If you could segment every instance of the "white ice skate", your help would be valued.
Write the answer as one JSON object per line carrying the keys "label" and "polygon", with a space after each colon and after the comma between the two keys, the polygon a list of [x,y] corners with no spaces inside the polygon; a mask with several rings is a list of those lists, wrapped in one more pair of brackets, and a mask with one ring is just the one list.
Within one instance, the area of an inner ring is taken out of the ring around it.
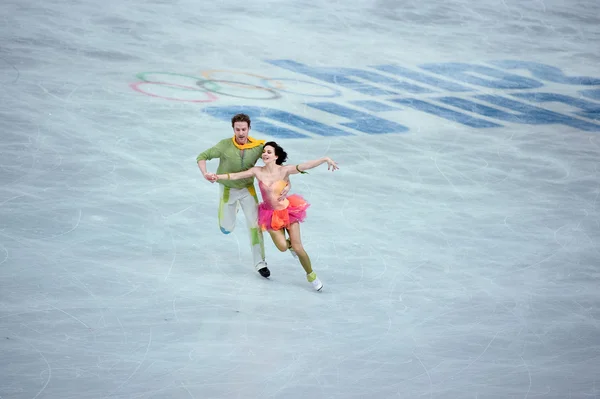
{"label": "white ice skate", "polygon": [[307,278],[308,282],[310,282],[315,290],[318,291],[319,291],[323,288],[323,284],[319,279],[314,271],[309,274],[307,274]]}

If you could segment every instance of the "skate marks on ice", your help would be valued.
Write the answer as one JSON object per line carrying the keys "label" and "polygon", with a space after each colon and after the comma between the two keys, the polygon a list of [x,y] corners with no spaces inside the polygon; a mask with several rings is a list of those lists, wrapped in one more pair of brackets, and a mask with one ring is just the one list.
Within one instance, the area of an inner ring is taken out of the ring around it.
{"label": "skate marks on ice", "polygon": [[[308,221],[302,227],[304,243],[326,288],[319,294],[310,291],[299,265],[267,243],[271,281],[262,280],[248,263],[247,242],[243,229],[228,237],[218,234],[214,186],[202,186],[192,161],[197,149],[221,134],[221,121],[198,116],[197,109],[135,95],[126,83],[143,69],[206,71],[223,64],[237,72],[259,72],[264,62],[246,58],[239,64],[239,53],[268,54],[270,59],[296,59],[306,65],[364,65],[359,52],[375,57],[383,52],[362,49],[347,30],[342,48],[353,50],[323,58],[324,48],[311,44],[309,32],[290,25],[278,32],[283,44],[295,40],[298,47],[265,48],[265,38],[239,51],[230,48],[231,36],[211,35],[202,52],[178,22],[184,12],[191,21],[204,21],[194,7],[182,12],[168,4],[134,10],[127,5],[101,17],[84,3],[77,4],[69,26],[56,23],[58,2],[17,20],[31,30],[0,55],[18,69],[0,61],[4,105],[1,111],[0,212],[0,396],[4,398],[83,397],[286,397],[419,397],[556,398],[597,396],[598,270],[598,138],[593,132],[534,126],[477,131],[434,119],[410,118],[414,132],[391,137],[323,137],[281,141],[290,151],[290,163],[331,154],[343,169],[334,175],[319,171],[293,180],[294,188],[312,203]],[[436,62],[463,47],[473,59],[505,59],[512,47],[528,50],[561,44],[575,60],[590,58],[588,28],[547,21],[566,41],[536,43],[521,36],[444,33],[433,22],[412,33],[428,62]],[[267,83],[281,96],[270,103],[292,98],[280,89],[297,91],[294,102],[316,95],[339,97],[331,87],[293,81]],[[248,89],[266,82],[217,73],[230,102],[234,95],[267,98],[274,92]],[[507,1],[508,12],[493,4],[461,7],[463,22],[502,11],[517,17],[516,5]],[[331,39],[332,19],[350,27],[369,25],[339,11],[337,17],[320,17]],[[553,55],[530,51],[548,65],[566,65]],[[377,18],[365,43],[379,43],[376,27],[388,26]],[[485,42],[503,44],[501,57],[482,48]],[[417,47],[385,31],[397,48]],[[230,14],[217,22],[229,29]],[[428,17],[426,4],[413,12]],[[417,66],[422,60],[404,59],[403,64]],[[538,4],[553,13],[551,1]]]}

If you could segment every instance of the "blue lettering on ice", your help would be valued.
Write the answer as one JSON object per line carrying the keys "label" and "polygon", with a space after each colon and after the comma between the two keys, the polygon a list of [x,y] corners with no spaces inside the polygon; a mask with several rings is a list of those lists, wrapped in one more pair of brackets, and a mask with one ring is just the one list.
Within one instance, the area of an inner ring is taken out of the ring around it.
{"label": "blue lettering on ice", "polygon": [[[542,87],[542,83],[536,80],[513,74],[493,68],[481,65],[462,63],[439,63],[435,64],[424,64],[419,67],[428,71],[467,83],[483,87],[498,89],[530,89]],[[476,75],[484,75],[490,78],[481,77]]]}
{"label": "blue lettering on ice", "polygon": [[600,89],[591,89],[587,90],[583,90],[578,92],[578,93],[587,98],[588,98],[600,101]]}
{"label": "blue lettering on ice", "polygon": [[347,136],[352,134],[343,130],[332,127],[307,118],[284,111],[265,107],[224,106],[204,108],[204,111],[212,116],[229,122],[232,115],[239,113],[245,113],[250,115],[252,119],[252,128],[265,134],[281,138],[307,138],[308,136],[293,130],[278,126],[265,121],[269,119],[321,136]]}
{"label": "blue lettering on ice", "polygon": [[501,127],[502,125],[482,119],[470,116],[466,114],[443,107],[420,100],[409,98],[398,98],[389,100],[402,105],[403,105],[450,120],[451,121],[460,123],[470,127],[481,128]]}
{"label": "blue lettering on ice", "polygon": [[465,99],[453,97],[447,97],[437,98],[440,102],[488,117],[515,123],[534,124],[561,124],[587,131],[600,131],[600,125],[594,124],[548,110],[523,103],[518,101],[495,95],[478,95],[473,98],[488,102],[494,105],[509,109],[514,112],[508,112]]}
{"label": "blue lettering on ice", "polygon": [[342,125],[359,131],[364,133],[371,134],[401,133],[409,130],[408,128],[392,121],[376,117],[367,113],[349,108],[333,102],[319,102],[315,103],[307,103],[308,106],[322,111],[337,115],[352,121],[340,123]]}
{"label": "blue lettering on ice", "polygon": [[474,98],[483,100],[495,105],[523,113],[542,124],[560,124],[576,128],[585,131],[600,131],[600,125],[588,122],[562,114],[541,108],[533,106],[504,97],[495,95],[481,95]]}
{"label": "blue lettering on ice", "polygon": [[427,75],[419,71],[415,71],[396,65],[380,65],[376,66],[373,66],[373,68],[384,72],[400,76],[417,81],[445,90],[453,92],[471,92],[476,90],[454,82],[441,79],[433,76]]}
{"label": "blue lettering on ice", "polygon": [[528,61],[508,60],[497,60],[489,63],[491,64],[504,69],[514,70],[515,69],[523,69],[528,71],[536,78],[550,82],[572,85],[581,85],[585,86],[594,85],[600,85],[600,78],[578,76],[572,77],[566,76],[559,68],[540,63]]}
{"label": "blue lettering on ice", "polygon": [[511,95],[533,102],[541,103],[548,102],[556,102],[571,106],[571,107],[580,109],[581,111],[576,113],[576,115],[594,119],[600,119],[600,104],[598,103],[566,95],[554,93],[538,93],[535,92],[531,93],[516,93]]}
{"label": "blue lettering on ice", "polygon": [[[432,90],[413,84],[399,81],[375,72],[351,68],[325,67],[313,67],[290,60],[269,60],[268,62],[274,65],[294,72],[303,74],[332,84],[336,84],[364,94],[375,96],[383,96],[396,95],[401,94],[397,91],[403,91],[411,93],[431,93]],[[381,85],[387,86],[393,90],[378,87],[352,79],[352,77],[369,81]]]}
{"label": "blue lettering on ice", "polygon": [[377,112],[375,113],[383,112],[387,112],[401,109],[398,107],[393,107],[379,101],[369,100],[353,100],[348,102],[348,103],[372,112]]}
{"label": "blue lettering on ice", "polygon": [[[306,102],[307,107],[338,117],[333,122],[321,123],[307,117],[277,109],[253,106],[211,106],[203,111],[221,120],[230,121],[231,115],[240,112],[249,113],[253,119],[253,128],[265,134],[283,138],[307,138],[313,135],[329,137],[353,135],[355,131],[371,135],[405,132],[409,130],[406,126],[374,114],[403,110],[410,108],[474,128],[494,128],[503,126],[502,122],[537,125],[550,124],[560,124],[586,131],[600,131],[600,123],[592,123],[600,119],[600,88],[591,88],[578,91],[579,97],[556,93],[524,91],[543,87],[545,82],[582,86],[600,85],[600,78],[585,76],[568,76],[556,67],[535,62],[508,60],[494,61],[485,65],[462,63],[441,63],[420,65],[421,71],[408,69],[397,65],[374,65],[371,71],[354,68],[314,67],[289,60],[270,60],[270,64],[363,94],[372,98],[350,99],[345,106],[338,102]],[[481,88],[516,90],[502,95],[473,95],[468,98],[445,96],[440,97],[440,91],[478,94]],[[558,103],[571,108],[565,115],[533,104]],[[434,94],[435,98],[421,99],[404,96],[406,92],[416,95]],[[530,77],[516,75],[508,70],[522,70],[528,72]],[[380,100],[373,97],[386,96]]]}

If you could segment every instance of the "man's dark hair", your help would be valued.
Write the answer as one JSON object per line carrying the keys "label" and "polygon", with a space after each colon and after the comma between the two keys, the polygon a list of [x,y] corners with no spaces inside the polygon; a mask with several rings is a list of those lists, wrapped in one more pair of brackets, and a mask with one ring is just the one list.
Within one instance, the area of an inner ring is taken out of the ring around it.
{"label": "man's dark hair", "polygon": [[233,116],[231,122],[233,127],[236,122],[247,122],[249,128],[250,128],[251,122],[250,118],[248,115],[241,113],[240,113]]}

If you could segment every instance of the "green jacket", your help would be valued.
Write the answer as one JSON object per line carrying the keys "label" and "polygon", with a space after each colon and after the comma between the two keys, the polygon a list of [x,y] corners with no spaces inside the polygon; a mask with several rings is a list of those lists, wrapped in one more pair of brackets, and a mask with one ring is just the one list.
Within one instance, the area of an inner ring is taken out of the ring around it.
{"label": "green jacket", "polygon": [[[214,146],[199,154],[196,159],[198,161],[203,160],[208,161],[219,157],[219,163],[216,174],[221,174],[241,172],[252,168],[261,157],[263,150],[263,145],[248,149],[243,150],[243,152],[234,145],[231,138],[227,138],[220,141]],[[254,177],[237,180],[219,180],[218,182],[226,187],[235,188],[244,188],[254,185]]]}

